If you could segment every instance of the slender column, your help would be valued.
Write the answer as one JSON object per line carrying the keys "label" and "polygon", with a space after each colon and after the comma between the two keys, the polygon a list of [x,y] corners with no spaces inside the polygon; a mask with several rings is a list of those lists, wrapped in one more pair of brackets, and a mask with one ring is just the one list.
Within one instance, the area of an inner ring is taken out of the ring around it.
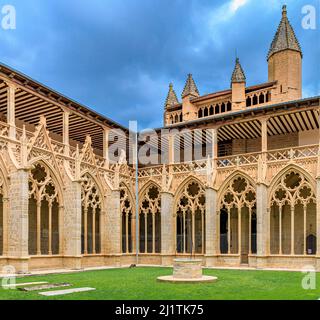
{"label": "slender column", "polygon": [[126,213],[126,252],[128,255],[129,251],[129,215],[130,214]]}
{"label": "slender column", "polygon": [[64,111],[63,116],[63,137],[64,151],[65,155],[69,156],[70,152],[70,148],[69,133],[69,120],[70,112],[68,111]]}
{"label": "slender column", "polygon": [[205,252],[205,228],[204,217],[204,213],[201,213],[201,223],[202,239],[202,254],[206,253]]}
{"label": "slender column", "polygon": [[215,129],[210,129],[212,137],[212,159],[216,160],[218,157],[218,128],[213,128]]}
{"label": "slender column", "polygon": [[145,213],[145,218],[144,216],[145,220],[145,253],[149,252],[148,251],[148,228],[147,224],[148,220],[148,215],[149,214]]}
{"label": "slender column", "polygon": [[241,239],[242,232],[242,228],[241,223],[242,219],[241,208],[238,208],[238,254],[241,255],[242,250],[241,245],[242,247],[242,237]]}
{"label": "slender column", "polygon": [[174,150],[175,144],[175,137],[173,133],[170,133],[168,137],[168,160],[169,164],[174,164],[175,162],[175,148]]}
{"label": "slender column", "polygon": [[228,254],[231,254],[231,220],[230,222],[231,216],[231,210],[232,209],[228,208]]}
{"label": "slender column", "polygon": [[48,208],[48,213],[49,217],[48,222],[49,226],[48,245],[48,254],[51,255],[52,255],[52,201],[49,201]]}
{"label": "slender column", "polygon": [[186,251],[186,216],[184,212],[183,215],[183,229],[184,227],[183,234],[183,238],[184,248],[183,252],[185,255]]}
{"label": "slender column", "polygon": [[249,254],[252,254],[252,209],[250,206],[249,211]]}
{"label": "slender column", "polygon": [[63,222],[64,212],[64,208],[63,206],[59,206],[58,216],[59,222],[58,220],[59,228],[59,253],[60,255],[63,254],[63,245],[64,237]]}
{"label": "slender column", "polygon": [[109,168],[109,137],[110,129],[108,128],[104,128],[103,139],[103,156],[105,160],[105,167],[108,168]]}
{"label": "slender column", "polygon": [[279,254],[281,255],[283,254],[282,249],[282,206],[279,206]]}
{"label": "slender column", "polygon": [[16,139],[16,133],[15,114],[15,91],[16,89],[14,85],[10,84],[8,84],[7,91],[7,122],[9,126],[9,137],[12,139]]}
{"label": "slender column", "polygon": [[294,251],[295,237],[294,229],[295,227],[294,221],[295,215],[294,217],[295,213],[294,207],[295,206],[291,207],[291,255],[294,255]]}
{"label": "slender column", "polygon": [[84,208],[84,254],[88,254],[88,208]]}
{"label": "slender column", "polygon": [[38,201],[37,204],[37,226],[36,230],[37,234],[36,236],[37,250],[36,249],[37,255],[41,255],[41,201]]}
{"label": "slender column", "polygon": [[268,151],[268,131],[267,133],[268,120],[269,119],[265,118],[261,120],[261,124],[262,140],[262,153],[264,153]]}
{"label": "slender column", "polygon": [[195,252],[195,214],[193,211],[192,216],[192,244],[191,253],[194,254]]}
{"label": "slender column", "polygon": [[155,213],[152,213],[152,253],[155,254],[155,235],[156,237],[155,232]]}
{"label": "slender column", "polygon": [[306,255],[307,253],[307,243],[306,239],[307,235],[307,205],[304,205],[304,237],[303,241],[304,247],[303,245],[304,249],[304,253],[302,254]]}
{"label": "slender column", "polygon": [[137,222],[135,214],[132,214],[131,217],[131,241],[132,245],[131,252],[136,252],[136,247],[138,244],[136,242],[136,224]]}
{"label": "slender column", "polygon": [[93,208],[92,215],[92,250],[93,254],[96,254],[96,208]]}

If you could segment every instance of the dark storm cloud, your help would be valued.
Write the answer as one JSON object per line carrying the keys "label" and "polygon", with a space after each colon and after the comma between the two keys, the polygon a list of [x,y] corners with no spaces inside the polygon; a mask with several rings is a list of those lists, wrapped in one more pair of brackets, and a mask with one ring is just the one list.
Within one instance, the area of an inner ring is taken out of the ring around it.
{"label": "dark storm cloud", "polygon": [[[188,72],[193,74],[201,94],[229,88],[236,51],[246,72],[249,85],[267,81],[267,68],[266,57],[268,49],[281,17],[281,7],[283,1],[234,0],[231,7],[232,1],[184,0],[67,0],[40,0],[12,1],[17,10],[17,29],[13,31],[1,31],[1,61],[25,73],[51,87],[125,125],[131,120],[139,119],[140,127],[161,126],[163,117],[163,103],[167,93],[169,82],[173,82],[179,98]],[[319,31],[303,30],[301,26],[301,7],[318,1],[287,1],[289,18],[295,29],[304,51],[304,87],[306,96],[319,94],[317,62],[320,52],[318,42]]]}

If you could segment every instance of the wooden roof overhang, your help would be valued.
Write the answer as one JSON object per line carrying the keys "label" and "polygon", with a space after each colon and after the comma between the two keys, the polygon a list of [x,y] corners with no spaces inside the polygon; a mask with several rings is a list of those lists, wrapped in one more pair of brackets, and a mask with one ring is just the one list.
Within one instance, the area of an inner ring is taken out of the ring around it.
{"label": "wooden roof overhang", "polygon": [[260,107],[249,107],[244,110],[217,115],[168,126],[156,129],[159,139],[152,138],[149,143],[154,142],[154,149],[156,147],[167,150],[168,146],[168,138],[163,136],[161,142],[161,132],[168,132],[172,131],[176,132],[179,138],[176,144],[183,142],[186,147],[190,147],[194,144],[208,143],[212,143],[211,131],[204,133],[206,129],[218,128],[218,141],[226,141],[236,139],[253,139],[261,137],[261,118],[268,118],[268,135],[271,136],[311,130],[319,129],[320,118],[320,97],[315,97]]}
{"label": "wooden roof overhang", "polygon": [[[69,131],[70,139],[83,144],[87,135],[91,135],[93,147],[99,150],[103,150],[103,133],[105,128],[121,130],[124,136],[122,140],[126,141],[128,133],[128,129],[102,115],[79,103],[51,89],[19,72],[12,69],[6,65],[0,64],[0,114],[6,115],[7,111],[7,81],[16,85],[15,102],[15,107],[16,119],[20,120],[29,125],[34,126],[38,124],[41,115],[46,116],[48,130],[52,133],[57,135],[62,136],[63,126],[63,112],[66,111],[70,112],[69,125]],[[124,144],[122,149],[127,150]],[[113,135],[111,134],[111,140]]]}

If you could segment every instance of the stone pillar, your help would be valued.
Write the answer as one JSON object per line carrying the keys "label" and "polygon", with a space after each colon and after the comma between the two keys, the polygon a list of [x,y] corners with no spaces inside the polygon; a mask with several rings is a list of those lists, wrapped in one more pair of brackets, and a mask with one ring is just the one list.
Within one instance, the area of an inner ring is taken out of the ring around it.
{"label": "stone pillar", "polygon": [[218,253],[219,253],[218,248],[219,243],[218,238],[219,232],[217,212],[217,191],[212,188],[206,188],[206,222],[205,226],[206,236],[206,249],[205,253],[206,259],[206,266],[214,266]]}
{"label": "stone pillar", "polygon": [[16,268],[16,273],[28,273],[28,268],[29,257],[28,248],[28,216],[29,194],[28,180],[29,174],[27,170],[21,169],[11,174],[10,179],[9,202],[8,227],[8,263]]}
{"label": "stone pillar", "polygon": [[175,226],[176,224],[174,220],[173,203],[174,199],[173,194],[166,192],[162,192],[161,195],[161,245],[162,265],[172,265],[173,261],[173,258],[175,254],[176,233]]}
{"label": "stone pillar", "polygon": [[108,170],[109,166],[109,135],[110,129],[108,128],[104,128],[103,137],[103,155],[105,162],[105,166]]}
{"label": "stone pillar", "polygon": [[72,269],[81,269],[81,256],[82,258],[81,249],[81,216],[82,212],[81,195],[81,186],[80,182],[76,181],[70,181],[66,186],[64,197],[65,204],[64,209],[64,251],[63,249],[64,257],[64,267]]}
{"label": "stone pillar", "polygon": [[116,190],[111,192],[107,197],[107,205],[106,226],[106,252],[113,260],[112,264],[120,264],[121,250],[121,240],[122,236],[121,231],[121,223],[120,200],[120,190]]}
{"label": "stone pillar", "polygon": [[257,186],[257,245],[257,267],[264,267],[266,262],[265,261],[269,251],[269,215],[270,213],[268,207],[268,190],[266,185],[260,182]]}

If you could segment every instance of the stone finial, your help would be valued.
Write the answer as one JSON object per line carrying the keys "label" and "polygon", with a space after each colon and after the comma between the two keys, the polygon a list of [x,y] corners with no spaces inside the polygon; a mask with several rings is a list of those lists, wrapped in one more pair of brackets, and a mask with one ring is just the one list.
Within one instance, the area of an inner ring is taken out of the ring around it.
{"label": "stone finial", "polygon": [[246,77],[243,69],[240,63],[240,62],[239,58],[236,58],[235,68],[234,69],[231,80],[231,83],[235,83],[246,82]]}
{"label": "stone finial", "polygon": [[293,50],[298,52],[302,55],[302,51],[299,42],[291,25],[288,19],[287,14],[287,8],[285,4],[282,9],[282,18],[278,28],[271,45],[268,55],[267,59],[269,60],[272,55],[278,52],[285,50]]}
{"label": "stone finial", "polygon": [[193,78],[192,74],[189,74],[187,80],[182,94],[182,98],[184,98],[189,95],[191,95],[195,97],[199,97],[200,95],[200,94]]}
{"label": "stone finial", "polygon": [[173,88],[173,84],[171,82],[169,86],[169,90],[165,103],[165,108],[172,106],[176,104],[179,104],[179,101],[175,92]]}

